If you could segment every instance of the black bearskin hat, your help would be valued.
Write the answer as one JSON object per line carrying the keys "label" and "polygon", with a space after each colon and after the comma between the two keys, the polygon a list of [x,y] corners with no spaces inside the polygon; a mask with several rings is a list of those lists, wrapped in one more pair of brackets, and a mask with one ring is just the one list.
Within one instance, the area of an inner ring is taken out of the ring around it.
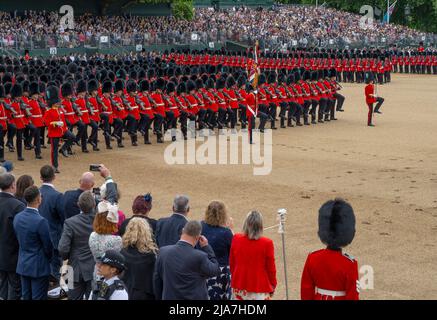
{"label": "black bearskin hat", "polygon": [[271,72],[268,76],[268,83],[271,84],[275,83],[276,81],[276,74],[275,72]]}
{"label": "black bearskin hat", "polygon": [[374,74],[371,72],[367,72],[365,75],[365,83],[368,84],[372,81],[374,81]]}
{"label": "black bearskin hat", "polygon": [[313,71],[311,74],[311,81],[317,81],[318,79],[319,73],[317,71]]}
{"label": "black bearskin hat", "polygon": [[119,79],[115,82],[114,87],[114,92],[116,92],[124,90],[125,86],[124,80],[120,79]]}
{"label": "black bearskin hat", "polygon": [[97,80],[93,79],[92,79],[88,81],[88,92],[91,93],[98,90],[98,84]]}
{"label": "black bearskin hat", "polygon": [[330,69],[329,74],[329,76],[330,78],[335,77],[337,76],[337,72],[336,69]]}
{"label": "black bearskin hat", "polygon": [[197,79],[195,82],[197,90],[198,89],[200,89],[204,87],[204,83],[203,83],[202,79],[198,78],[200,79]]}
{"label": "black bearskin hat", "polygon": [[148,81],[144,79],[141,82],[140,80],[139,87],[141,92],[148,91],[149,91],[150,87],[150,85],[149,81]]}
{"label": "black bearskin hat", "polygon": [[341,199],[327,201],[319,210],[319,216],[318,221],[319,225],[318,236],[322,242],[332,249],[339,249],[348,245],[351,243],[355,235],[355,225],[356,221],[353,209],[350,204]]}
{"label": "black bearskin hat", "polygon": [[6,96],[11,94],[12,84],[11,82],[8,82],[4,84],[4,88],[5,94]]}
{"label": "black bearskin hat", "polygon": [[191,80],[190,79],[187,83],[187,92],[191,92],[192,90],[196,90],[197,88],[195,82]]}
{"label": "black bearskin hat", "polygon": [[216,83],[216,89],[223,89],[225,86],[225,80],[221,78],[217,80]]}
{"label": "black bearskin hat", "polygon": [[208,78],[205,84],[207,89],[214,89],[215,85],[214,80],[212,78]]}
{"label": "black bearskin hat", "polygon": [[85,80],[81,80],[77,82],[77,86],[76,91],[78,93],[87,92],[87,84]]}
{"label": "black bearskin hat", "polygon": [[169,93],[174,92],[176,88],[176,86],[174,82],[168,82],[166,86],[166,92]]}
{"label": "black bearskin hat", "polygon": [[20,84],[16,83],[12,86],[11,91],[11,98],[13,99],[19,97],[21,97],[23,93],[22,86]]}
{"label": "black bearskin hat", "polygon": [[180,82],[177,87],[177,94],[186,93],[186,89],[187,90],[185,82]]}
{"label": "black bearskin hat", "polygon": [[44,94],[46,89],[46,83],[42,82],[39,83],[38,91],[39,89],[39,94]]}
{"label": "black bearskin hat", "polygon": [[29,89],[29,95],[31,96],[37,94],[39,94],[39,86],[38,82],[32,82],[31,84],[30,82]]}
{"label": "black bearskin hat", "polygon": [[235,85],[236,83],[236,82],[233,76],[229,76],[226,80],[226,88],[228,88],[228,89]]}
{"label": "black bearskin hat", "polygon": [[259,75],[258,84],[260,84],[260,85],[265,83],[266,81],[266,75],[263,73],[262,73]]}
{"label": "black bearskin hat", "polygon": [[25,80],[21,82],[21,84],[23,92],[29,92],[29,88],[30,82],[27,80]]}
{"label": "black bearskin hat", "polygon": [[240,76],[239,78],[238,76],[237,83],[238,87],[241,87],[246,84],[246,77],[242,76]]}
{"label": "black bearskin hat", "polygon": [[135,81],[131,79],[131,80],[128,81],[126,85],[126,89],[127,93],[131,93],[137,91],[137,85]]}
{"label": "black bearskin hat", "polygon": [[60,102],[59,91],[58,87],[54,86],[50,86],[46,89],[45,94],[46,100],[49,107],[51,107],[53,104],[58,103]]}
{"label": "black bearskin hat", "polygon": [[65,82],[61,87],[61,93],[63,97],[66,97],[73,94],[73,88],[70,82]]}
{"label": "black bearskin hat", "polygon": [[297,82],[301,80],[301,78],[300,71],[299,73],[298,71],[294,73],[294,78],[295,82]]}
{"label": "black bearskin hat", "polygon": [[289,85],[293,84],[295,82],[295,78],[293,74],[292,74],[288,75],[288,76],[286,80],[286,84]]}
{"label": "black bearskin hat", "polygon": [[75,74],[77,72],[77,68],[78,68],[77,64],[73,62],[72,62],[68,64],[68,72],[72,74]]}
{"label": "black bearskin hat", "polygon": [[104,81],[102,87],[102,93],[110,93],[112,90],[112,82],[110,81]]}
{"label": "black bearskin hat", "polygon": [[166,84],[164,79],[162,78],[158,78],[155,82],[155,89],[157,89],[164,90],[165,86],[165,84]]}

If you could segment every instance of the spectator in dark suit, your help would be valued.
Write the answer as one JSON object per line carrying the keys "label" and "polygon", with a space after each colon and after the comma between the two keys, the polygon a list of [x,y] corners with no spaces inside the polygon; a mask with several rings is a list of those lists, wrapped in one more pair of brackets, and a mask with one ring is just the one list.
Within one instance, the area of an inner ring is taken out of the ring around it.
{"label": "spectator in dark suit", "polygon": [[8,173],[4,173],[0,175],[0,262],[0,299],[7,300],[18,300],[21,296],[21,286],[20,277],[16,274],[16,270],[18,258],[19,244],[16,237],[13,226],[13,220],[17,213],[21,212],[25,209],[25,205],[14,196],[16,189],[15,179],[13,175]]}
{"label": "spectator in dark suit", "polygon": [[153,219],[148,216],[152,208],[152,197],[150,193],[145,194],[147,195],[141,195],[136,197],[132,205],[132,209],[133,215],[132,217],[125,220],[121,225],[119,229],[119,235],[122,236],[124,235],[126,228],[130,220],[136,217],[142,218],[146,220],[150,226],[152,230],[153,236],[155,233],[157,220]]}
{"label": "spectator in dark suit", "polygon": [[160,248],[168,245],[172,245],[178,242],[180,238],[183,228],[188,221],[187,216],[190,210],[189,203],[189,197],[182,195],[177,195],[174,200],[173,205],[173,215],[169,217],[159,219],[157,223],[155,237],[156,235],[156,242]]}
{"label": "spectator in dark suit", "polygon": [[65,218],[62,206],[62,194],[56,190],[53,184],[55,177],[55,168],[49,165],[45,165],[40,170],[41,179],[43,183],[40,189],[42,200],[41,204],[39,207],[39,211],[42,216],[48,220],[50,235],[54,248],[54,254],[51,263],[51,270],[52,280],[55,282],[59,281],[60,277],[60,269],[62,261],[57,250],[60,238],[61,238],[63,225]]}
{"label": "spectator in dark suit", "polygon": [[126,269],[122,278],[126,286],[130,300],[154,300],[153,283],[153,275],[158,249],[153,239],[152,229],[145,218],[133,217],[128,224],[122,239],[123,245],[121,253],[125,258]]}
{"label": "spectator in dark suit", "polygon": [[[154,279],[154,290],[156,299],[169,300],[208,300],[208,294],[206,282],[208,278],[216,276],[220,273],[219,264],[215,256],[212,248],[208,245],[208,241],[205,237],[201,235],[202,229],[200,222],[196,221],[190,221],[184,226],[180,240],[174,245],[166,246],[161,248],[158,257],[155,268]],[[194,248],[199,241],[200,250]]]}
{"label": "spectator in dark suit", "polygon": [[16,183],[17,189],[16,194],[15,192],[15,197],[21,201],[26,205],[26,203],[24,199],[24,191],[29,187],[34,185],[34,181],[32,177],[28,175],[23,175],[18,178]]}
{"label": "spectator in dark suit", "polygon": [[92,191],[95,184],[94,174],[90,172],[85,172],[79,181],[79,187],[78,189],[66,191],[63,196],[63,211],[65,215],[65,220],[80,213],[80,209],[78,206],[78,200],[80,195],[85,191]]}
{"label": "spectator in dark suit", "polygon": [[40,190],[35,186],[31,186],[26,189],[24,193],[24,198],[29,207],[15,216],[13,224],[20,247],[17,268],[17,273],[21,275],[22,295],[22,300],[46,300],[49,286],[50,264],[50,260],[53,254],[53,246],[50,237],[48,223],[46,219],[39,214],[38,208],[41,202]]}
{"label": "spectator in dark suit", "polygon": [[79,214],[65,220],[63,231],[58,247],[59,253],[64,260],[68,260],[68,264],[73,267],[74,273],[74,289],[68,290],[68,300],[82,300],[84,296],[89,297],[91,290],[95,261],[88,243],[90,235],[93,231],[93,223],[95,216],[95,202],[94,195],[89,191],[85,191],[79,196],[78,205],[80,210]]}

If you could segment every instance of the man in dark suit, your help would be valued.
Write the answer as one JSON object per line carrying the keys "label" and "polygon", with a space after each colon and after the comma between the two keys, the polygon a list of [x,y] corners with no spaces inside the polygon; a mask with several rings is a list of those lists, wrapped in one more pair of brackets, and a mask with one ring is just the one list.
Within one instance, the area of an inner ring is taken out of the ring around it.
{"label": "man in dark suit", "polygon": [[[154,290],[156,299],[169,300],[208,300],[207,284],[206,282],[208,278],[218,276],[220,272],[220,267],[213,250],[208,244],[208,240],[201,234],[202,228],[200,222],[196,221],[190,221],[184,226],[180,240],[174,245],[166,246],[161,248],[156,262],[154,276]],[[195,249],[195,245],[199,242],[201,250]]]}
{"label": "man in dark suit", "polygon": [[94,174],[91,172],[85,172],[79,181],[80,185],[78,189],[66,191],[63,196],[63,211],[65,215],[65,219],[72,217],[79,214],[80,210],[77,203],[80,195],[85,191],[91,191],[95,184]]}
{"label": "man in dark suit", "polygon": [[43,183],[40,189],[42,200],[41,204],[39,207],[39,211],[42,216],[48,220],[50,236],[54,247],[53,258],[51,262],[51,270],[52,280],[60,281],[60,269],[62,262],[57,249],[62,234],[62,230],[65,217],[62,206],[62,194],[56,190],[53,184],[55,177],[55,168],[49,165],[45,165],[40,170],[41,179]]}
{"label": "man in dark suit", "polygon": [[91,290],[91,284],[93,277],[95,262],[88,243],[90,235],[93,231],[93,223],[95,215],[94,211],[96,205],[94,195],[89,191],[85,191],[79,196],[78,203],[80,210],[79,214],[65,220],[63,231],[59,244],[58,249],[60,255],[64,260],[68,260],[68,264],[73,267],[74,273],[74,288],[68,291],[68,300],[82,300],[84,296],[89,297]]}
{"label": "man in dark suit", "polygon": [[41,203],[41,197],[39,189],[35,186],[31,186],[26,189],[24,193],[24,198],[29,206],[25,210],[16,215],[13,223],[19,244],[19,252],[17,268],[17,274],[21,274],[22,296],[23,300],[46,300],[49,286],[50,267],[50,263],[53,253],[53,247],[49,232],[49,228],[47,220],[39,214],[38,208]]}
{"label": "man in dark suit", "polygon": [[0,299],[7,300],[18,300],[21,296],[21,290],[20,277],[16,274],[16,270],[18,258],[19,245],[13,227],[13,220],[17,213],[18,213],[25,209],[25,205],[14,196],[16,189],[16,184],[14,176],[8,173],[4,173],[0,175],[0,261]]}
{"label": "man in dark suit", "polygon": [[177,195],[174,200],[173,207],[173,215],[169,217],[159,219],[156,226],[156,241],[159,247],[170,245],[177,243],[181,235],[183,227],[184,227],[188,220],[187,217],[190,209],[189,204],[189,197],[182,195]]}

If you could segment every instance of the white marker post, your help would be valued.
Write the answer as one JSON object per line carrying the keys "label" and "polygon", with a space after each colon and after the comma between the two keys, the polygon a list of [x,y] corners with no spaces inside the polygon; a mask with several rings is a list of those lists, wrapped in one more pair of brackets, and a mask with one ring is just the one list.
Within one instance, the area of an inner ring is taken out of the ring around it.
{"label": "white marker post", "polygon": [[289,292],[288,287],[286,261],[285,240],[285,223],[287,211],[287,210],[283,208],[277,210],[279,223],[278,233],[281,234],[282,243],[283,257],[284,275],[285,279],[286,299],[289,300]]}

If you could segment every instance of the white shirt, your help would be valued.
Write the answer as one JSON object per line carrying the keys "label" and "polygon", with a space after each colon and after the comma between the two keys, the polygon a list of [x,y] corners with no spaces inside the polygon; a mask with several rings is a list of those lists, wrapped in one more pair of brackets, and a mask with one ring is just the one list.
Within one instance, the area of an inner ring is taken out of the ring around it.
{"label": "white shirt", "polygon": [[30,207],[28,207],[26,208],[36,212],[38,214],[39,214],[39,210],[36,208]]}
{"label": "white shirt", "polygon": [[54,190],[55,188],[55,186],[53,184],[49,183],[45,183],[41,184],[44,185],[52,187]]}

